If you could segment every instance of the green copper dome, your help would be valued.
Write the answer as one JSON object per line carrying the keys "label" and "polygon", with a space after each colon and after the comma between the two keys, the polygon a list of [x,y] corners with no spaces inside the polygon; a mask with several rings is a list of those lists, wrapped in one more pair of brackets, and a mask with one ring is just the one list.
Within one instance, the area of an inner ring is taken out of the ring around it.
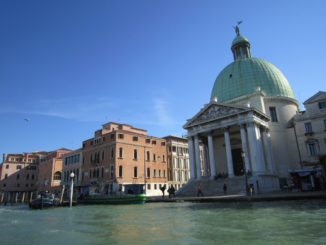
{"label": "green copper dome", "polygon": [[236,60],[223,69],[216,79],[210,98],[217,97],[219,103],[231,100],[241,96],[252,94],[256,91],[258,87],[268,96],[282,96],[295,99],[294,94],[287,80],[280,70],[272,64],[262,59],[254,58],[245,58]]}
{"label": "green copper dome", "polygon": [[249,95],[257,91],[258,88],[269,97],[280,96],[295,99],[293,92],[287,80],[280,70],[272,64],[262,59],[255,58],[251,57],[250,44],[249,40],[240,34],[239,26],[243,21],[239,21],[235,27],[236,36],[233,40],[231,47],[233,55],[234,61],[221,71],[216,80],[211,94],[211,98],[217,97],[218,102],[224,102],[232,100],[242,96]]}

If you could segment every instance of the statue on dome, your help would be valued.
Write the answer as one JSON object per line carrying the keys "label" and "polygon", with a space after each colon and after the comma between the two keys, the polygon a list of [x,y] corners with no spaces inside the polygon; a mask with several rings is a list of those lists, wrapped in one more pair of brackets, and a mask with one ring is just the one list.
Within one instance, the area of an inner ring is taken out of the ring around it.
{"label": "statue on dome", "polygon": [[239,26],[243,21],[238,21],[236,26],[233,26],[233,28],[234,28],[237,35],[238,37],[240,35],[240,31]]}

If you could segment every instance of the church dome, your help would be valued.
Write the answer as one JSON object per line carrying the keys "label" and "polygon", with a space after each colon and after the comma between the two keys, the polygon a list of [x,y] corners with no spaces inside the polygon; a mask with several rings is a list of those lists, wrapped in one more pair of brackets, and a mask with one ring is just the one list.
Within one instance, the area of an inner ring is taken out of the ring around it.
{"label": "church dome", "polygon": [[221,71],[216,80],[211,94],[211,98],[216,97],[218,98],[218,102],[223,102],[234,99],[238,97],[254,93],[258,87],[268,96],[281,96],[295,99],[294,94],[287,80],[281,71],[274,65],[262,59],[250,57],[250,58],[240,59],[233,62]]}
{"label": "church dome", "polygon": [[233,53],[234,61],[222,70],[216,79],[211,94],[211,98],[217,97],[218,102],[224,102],[243,96],[251,94],[257,91],[257,87],[269,97],[280,96],[295,99],[291,86],[281,71],[275,66],[269,62],[262,59],[251,57],[250,44],[249,40],[240,34],[239,26],[235,27],[237,35],[233,40],[231,49]]}

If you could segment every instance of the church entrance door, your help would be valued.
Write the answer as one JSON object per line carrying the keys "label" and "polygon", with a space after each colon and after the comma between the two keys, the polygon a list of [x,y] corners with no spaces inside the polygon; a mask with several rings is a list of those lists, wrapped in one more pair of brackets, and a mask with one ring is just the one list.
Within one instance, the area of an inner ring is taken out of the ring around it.
{"label": "church entrance door", "polygon": [[236,176],[240,176],[244,175],[244,167],[243,160],[241,154],[241,148],[237,148],[239,149],[232,149],[232,155],[233,163],[234,175]]}

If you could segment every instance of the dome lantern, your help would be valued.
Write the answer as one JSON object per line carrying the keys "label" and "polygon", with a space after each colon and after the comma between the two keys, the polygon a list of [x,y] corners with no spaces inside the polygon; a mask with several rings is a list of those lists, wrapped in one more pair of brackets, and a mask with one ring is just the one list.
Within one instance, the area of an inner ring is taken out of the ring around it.
{"label": "dome lantern", "polygon": [[231,49],[233,53],[233,56],[235,61],[240,59],[249,58],[251,57],[250,48],[250,43],[248,39],[240,34],[240,30],[239,25],[243,22],[241,21],[240,20],[234,28],[236,33],[236,37],[234,39],[232,43]]}

